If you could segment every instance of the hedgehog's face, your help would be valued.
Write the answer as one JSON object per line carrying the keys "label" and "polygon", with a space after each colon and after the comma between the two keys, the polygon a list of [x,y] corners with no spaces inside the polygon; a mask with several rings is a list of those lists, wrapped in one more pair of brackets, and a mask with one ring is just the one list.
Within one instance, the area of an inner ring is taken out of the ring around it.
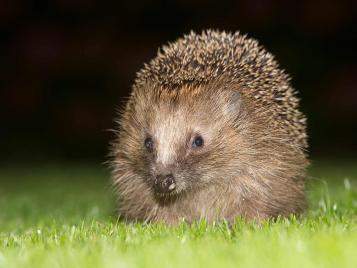
{"label": "hedgehog's face", "polygon": [[166,194],[179,193],[187,188],[191,188],[196,184],[202,183],[203,176],[202,171],[202,161],[209,150],[213,136],[210,129],[207,129],[204,124],[198,124],[197,115],[193,114],[191,119],[187,118],[187,114],[180,109],[168,109],[161,107],[154,112],[154,117],[148,130],[142,140],[143,151],[146,167],[149,174],[147,177],[149,183],[157,194]]}
{"label": "hedgehog's face", "polygon": [[162,96],[146,108],[139,121],[141,130],[137,142],[140,152],[141,170],[142,176],[156,195],[177,195],[190,190],[206,186],[216,182],[221,182],[239,171],[231,159],[237,159],[237,151],[239,147],[240,138],[233,124],[239,114],[240,98],[236,92],[228,102],[221,103],[214,99],[206,92],[205,95],[199,94],[193,95],[191,99],[176,97],[174,101],[166,99]]}

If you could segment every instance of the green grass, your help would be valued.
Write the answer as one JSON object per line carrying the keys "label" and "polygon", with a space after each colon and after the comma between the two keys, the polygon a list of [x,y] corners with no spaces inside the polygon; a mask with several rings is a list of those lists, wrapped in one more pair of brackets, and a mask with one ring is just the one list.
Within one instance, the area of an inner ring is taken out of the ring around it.
{"label": "green grass", "polygon": [[210,225],[203,222],[194,223],[191,227],[185,224],[174,227],[157,224],[127,224],[116,221],[114,206],[114,200],[109,183],[109,175],[104,168],[92,166],[75,166],[71,165],[18,168],[17,167],[0,168],[0,267],[136,267],[280,267],[357,267],[357,165],[326,161],[322,163],[315,163],[310,172],[311,180],[308,193],[310,202],[310,209],[302,219],[291,218],[265,222],[259,225],[238,220],[230,229],[225,223]]}

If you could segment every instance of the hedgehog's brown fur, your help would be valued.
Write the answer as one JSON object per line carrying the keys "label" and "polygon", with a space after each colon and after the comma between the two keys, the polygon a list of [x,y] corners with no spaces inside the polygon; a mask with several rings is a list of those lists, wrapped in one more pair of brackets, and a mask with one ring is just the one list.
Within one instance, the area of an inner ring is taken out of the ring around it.
{"label": "hedgehog's brown fur", "polygon": [[[156,57],[139,72],[132,93],[124,111],[119,120],[120,128],[117,139],[113,146],[113,174],[114,184],[118,193],[120,214],[124,218],[129,220],[162,221],[169,223],[175,223],[184,218],[190,221],[205,217],[209,221],[224,218],[231,221],[238,216],[254,219],[259,219],[301,212],[305,205],[304,191],[305,183],[305,171],[307,164],[305,149],[307,148],[305,118],[298,108],[298,99],[294,90],[289,83],[289,77],[279,68],[272,55],[259,46],[256,41],[238,33],[230,34],[224,32],[206,31],[199,35],[192,33],[162,48]],[[163,138],[162,132],[170,139],[164,155],[175,160],[163,168],[177,171],[178,189],[173,195],[157,196],[151,186],[151,178],[158,168],[156,161],[160,151],[149,157],[143,148],[143,141],[148,134]],[[191,133],[197,124],[208,138],[208,145],[200,151],[191,151],[182,145],[182,141]],[[234,92],[239,92],[240,99],[236,118],[232,119],[226,111]]]}

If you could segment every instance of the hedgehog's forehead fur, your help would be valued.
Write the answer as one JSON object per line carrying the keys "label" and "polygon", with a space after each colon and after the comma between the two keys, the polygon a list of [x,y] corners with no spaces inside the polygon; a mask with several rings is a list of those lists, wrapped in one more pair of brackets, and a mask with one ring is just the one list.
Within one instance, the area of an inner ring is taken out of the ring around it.
{"label": "hedgehog's forehead fur", "polygon": [[[273,122],[277,127],[285,129],[291,136],[293,140],[302,147],[307,147],[305,128],[305,117],[298,110],[298,101],[295,90],[289,85],[289,77],[281,70],[271,54],[259,45],[257,41],[237,32],[233,34],[209,30],[203,32],[199,35],[192,32],[174,42],[162,47],[157,56],[149,64],[145,64],[143,69],[138,72],[133,91],[134,96],[145,88],[146,93],[153,94],[159,97],[165,96],[175,99],[178,91],[184,90],[188,96],[194,96],[198,88],[219,81],[223,84],[220,88],[233,86],[239,88],[240,93],[253,101],[257,108],[265,107],[269,112]],[[152,87],[151,91],[147,87]]]}
{"label": "hedgehog's forehead fur", "polygon": [[203,85],[184,85],[177,89],[173,90],[165,86],[148,83],[139,90],[135,91],[131,103],[136,120],[145,131],[147,135],[155,135],[156,130],[163,127],[167,128],[167,122],[174,120],[177,123],[171,131],[178,132],[177,129],[183,130],[189,128],[193,131],[203,125],[209,125],[209,128],[214,129],[217,121],[221,126],[223,122],[228,125],[236,125],[235,118],[239,114],[239,109],[235,109],[240,105],[240,93],[234,90],[228,90],[221,78],[217,80]]}

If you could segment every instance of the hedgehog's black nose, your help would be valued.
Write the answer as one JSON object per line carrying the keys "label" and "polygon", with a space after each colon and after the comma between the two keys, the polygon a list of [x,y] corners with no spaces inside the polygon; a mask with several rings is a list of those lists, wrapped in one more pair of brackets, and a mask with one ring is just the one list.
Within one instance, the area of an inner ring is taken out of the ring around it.
{"label": "hedgehog's black nose", "polygon": [[173,192],[172,191],[176,188],[176,183],[173,174],[169,174],[167,175],[157,175],[154,182],[154,189],[159,193],[163,193],[161,194]]}

